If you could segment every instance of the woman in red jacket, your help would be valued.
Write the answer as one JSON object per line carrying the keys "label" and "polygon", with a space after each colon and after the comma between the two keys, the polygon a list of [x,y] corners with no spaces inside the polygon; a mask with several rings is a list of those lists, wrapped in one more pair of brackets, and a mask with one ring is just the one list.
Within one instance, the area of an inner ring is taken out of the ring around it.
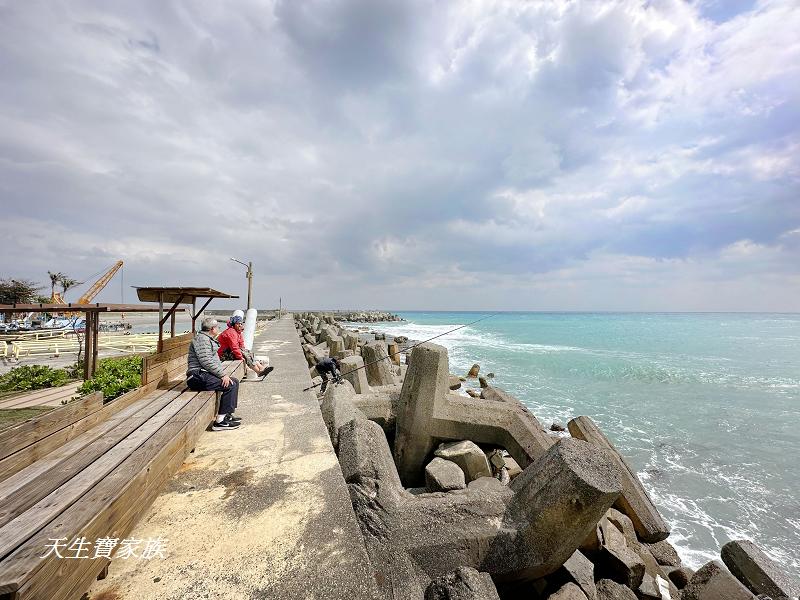
{"label": "woman in red jacket", "polygon": [[244,360],[247,366],[252,369],[263,378],[273,370],[273,367],[269,367],[263,363],[255,361],[252,352],[245,347],[243,335],[244,324],[242,316],[234,315],[228,323],[228,328],[218,336],[217,341],[220,345],[218,353],[221,360]]}

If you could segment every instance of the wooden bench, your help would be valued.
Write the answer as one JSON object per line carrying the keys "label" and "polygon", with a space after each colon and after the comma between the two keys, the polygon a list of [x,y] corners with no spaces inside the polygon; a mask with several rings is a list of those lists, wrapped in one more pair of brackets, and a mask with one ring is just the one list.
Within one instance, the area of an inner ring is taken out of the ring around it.
{"label": "wooden bench", "polygon": [[142,368],[142,385],[157,381],[159,386],[168,387],[175,382],[183,379],[186,371],[188,350],[194,335],[190,333],[162,340],[161,345],[157,352],[144,357]]}
{"label": "wooden bench", "polygon": [[[102,537],[124,538],[156,497],[165,483],[180,466],[202,432],[210,426],[217,409],[217,395],[213,392],[194,392],[187,389],[183,380],[160,389],[161,377],[102,406],[102,398],[84,399],[12,428],[16,435],[0,432],[0,468],[5,464],[4,476],[0,476],[0,599],[26,600],[36,598],[51,600],[78,599],[111,562],[105,557],[94,558],[94,545],[89,548],[89,559],[58,558],[55,554],[45,555],[55,538],[68,545],[81,536],[91,543]],[[241,377],[243,369],[242,361],[225,362],[226,373]]]}
{"label": "wooden bench", "polygon": [[0,410],[16,408],[24,408],[42,406],[50,406],[57,407],[61,406],[73,398],[77,393],[77,388],[82,384],[81,380],[58,387],[45,388],[18,395],[0,400]]}

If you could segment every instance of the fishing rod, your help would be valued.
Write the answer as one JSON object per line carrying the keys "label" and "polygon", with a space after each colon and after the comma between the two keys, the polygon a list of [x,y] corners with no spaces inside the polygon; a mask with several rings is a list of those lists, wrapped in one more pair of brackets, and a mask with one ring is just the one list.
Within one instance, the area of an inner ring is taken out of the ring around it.
{"label": "fishing rod", "polygon": [[[495,312],[472,322],[465,324],[443,333],[439,334],[428,339],[414,344],[405,349],[405,353],[418,346],[475,324],[497,315],[500,312]],[[345,373],[341,373],[333,383],[339,383],[344,376],[356,372],[369,366],[390,358],[401,353],[401,351],[399,350],[388,355],[351,370]],[[327,382],[323,381],[323,382],[313,385],[304,389],[303,391],[309,391],[322,385]]]}

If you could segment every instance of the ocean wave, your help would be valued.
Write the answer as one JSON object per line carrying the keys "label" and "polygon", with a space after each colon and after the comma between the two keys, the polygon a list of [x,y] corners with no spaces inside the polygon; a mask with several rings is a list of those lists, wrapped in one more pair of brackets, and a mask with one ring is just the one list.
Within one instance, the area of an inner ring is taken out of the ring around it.
{"label": "ocean wave", "polygon": [[[521,335],[469,326],[434,341],[448,348],[452,373],[464,372],[476,361],[484,372],[495,371],[498,384],[525,403],[546,428],[554,420],[564,424],[579,414],[589,414],[637,469],[644,486],[673,530],[670,538],[686,564],[694,568],[719,557],[719,548],[731,539],[750,539],[788,568],[800,569],[800,552],[796,549],[800,522],[798,505],[800,473],[786,458],[796,452],[799,440],[793,426],[800,416],[800,372],[789,363],[799,355],[785,353],[781,344],[769,359],[760,355],[761,348],[772,348],[769,335],[760,336],[761,344],[742,345],[742,352],[717,352],[724,344],[714,342],[685,349],[676,345],[675,353],[656,352],[665,345],[640,343],[624,349],[595,348],[552,343],[552,336],[544,343],[520,341]],[[420,341],[449,331],[460,324],[428,325],[410,322],[366,326]]]}
{"label": "ocean wave", "polygon": [[500,335],[468,326],[446,335],[442,335],[463,324],[441,325],[425,325],[412,322],[381,324],[374,328],[394,336],[402,335],[419,342],[442,334],[434,342],[447,348],[455,367],[468,368],[474,362],[479,362],[499,352],[513,356],[537,357],[531,366],[556,375],[593,378],[608,381],[639,381],[644,383],[720,385],[738,389],[769,388],[777,391],[800,389],[800,378],[744,374],[729,366],[733,359],[716,356],[687,356],[677,363],[675,355],[668,355],[566,345],[510,341]]}

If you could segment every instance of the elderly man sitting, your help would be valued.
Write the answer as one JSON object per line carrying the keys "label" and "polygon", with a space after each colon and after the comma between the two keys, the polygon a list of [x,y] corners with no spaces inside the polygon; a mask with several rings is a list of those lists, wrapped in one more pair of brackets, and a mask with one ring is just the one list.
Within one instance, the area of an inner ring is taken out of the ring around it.
{"label": "elderly man sitting", "polygon": [[224,367],[218,355],[219,345],[216,340],[219,330],[218,322],[211,318],[205,318],[201,323],[201,330],[193,339],[189,347],[187,375],[187,386],[194,391],[221,391],[220,406],[215,421],[212,426],[212,431],[224,431],[238,428],[241,420],[233,415],[238,403],[238,393],[239,383],[237,379],[224,374]]}

